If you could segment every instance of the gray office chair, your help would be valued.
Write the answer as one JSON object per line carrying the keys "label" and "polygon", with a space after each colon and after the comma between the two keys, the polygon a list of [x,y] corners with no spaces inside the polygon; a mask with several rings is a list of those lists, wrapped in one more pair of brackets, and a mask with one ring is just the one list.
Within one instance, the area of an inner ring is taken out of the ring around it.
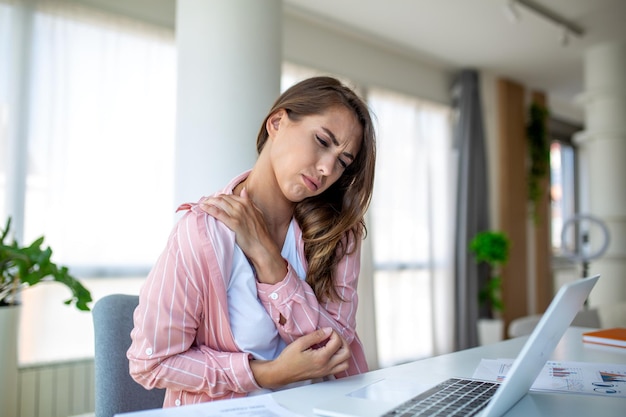
{"label": "gray office chair", "polygon": [[95,417],[112,417],[114,414],[149,409],[162,408],[165,390],[159,389],[147,390],[133,380],[129,374],[129,364],[125,353],[131,344],[130,333],[133,327],[133,313],[138,303],[138,295],[112,294],[99,299],[94,306],[92,313],[94,328],[95,350],[94,362],[95,372]]}

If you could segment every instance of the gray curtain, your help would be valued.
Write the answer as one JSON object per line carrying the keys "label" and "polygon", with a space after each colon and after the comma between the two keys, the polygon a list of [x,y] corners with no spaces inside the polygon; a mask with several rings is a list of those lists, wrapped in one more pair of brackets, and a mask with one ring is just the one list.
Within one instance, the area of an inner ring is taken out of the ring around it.
{"label": "gray curtain", "polygon": [[460,71],[453,85],[452,91],[456,120],[454,127],[454,142],[457,149],[459,161],[458,168],[456,222],[455,237],[455,349],[459,350],[477,346],[478,340],[476,324],[479,316],[486,314],[478,309],[478,290],[487,280],[489,271],[485,264],[477,265],[468,249],[469,243],[476,233],[489,228],[489,207],[488,174],[480,93],[479,76],[475,70]]}

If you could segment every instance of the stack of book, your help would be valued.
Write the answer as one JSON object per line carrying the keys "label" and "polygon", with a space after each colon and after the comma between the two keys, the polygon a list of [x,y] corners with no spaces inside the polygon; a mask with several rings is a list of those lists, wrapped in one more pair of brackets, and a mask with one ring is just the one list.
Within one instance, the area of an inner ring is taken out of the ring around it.
{"label": "stack of book", "polygon": [[619,328],[611,328],[594,331],[583,333],[583,342],[602,345],[626,348],[626,328],[617,327]]}

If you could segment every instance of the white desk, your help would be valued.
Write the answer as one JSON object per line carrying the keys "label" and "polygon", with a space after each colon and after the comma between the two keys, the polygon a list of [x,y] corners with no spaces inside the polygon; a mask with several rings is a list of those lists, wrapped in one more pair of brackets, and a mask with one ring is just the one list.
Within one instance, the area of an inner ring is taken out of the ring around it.
{"label": "white desk", "polygon": [[[362,386],[385,377],[417,377],[422,381],[433,385],[452,376],[470,377],[482,359],[515,358],[528,337],[522,337],[494,344],[466,350],[378,370],[351,377],[277,392],[272,394],[277,402],[292,411],[307,416],[315,416],[312,411],[313,406],[328,398],[348,393]],[[622,398],[615,398],[585,395],[533,393],[527,395],[514,406],[506,415],[523,417],[538,416],[546,416],[553,417],[564,416],[571,417],[608,416],[621,417],[626,416],[626,400]],[[567,332],[551,356],[550,360],[626,364],[626,349],[605,349],[582,344],[581,335],[587,329],[571,327]]]}
{"label": "white desk", "polygon": [[[433,385],[450,377],[471,377],[482,359],[492,359],[515,358],[528,337],[522,337],[498,343],[382,369],[351,377],[276,392],[271,395],[278,404],[299,415],[313,417],[313,407],[327,399],[349,393],[361,387],[386,377],[397,379],[413,378],[424,384]],[[626,417],[626,400],[622,398],[562,393],[537,393],[533,392],[522,398],[512,409],[507,412],[505,416],[533,417],[537,416],[556,417]],[[581,335],[587,328],[569,328],[550,358],[551,360],[564,361],[626,364],[626,349],[616,348],[611,349],[591,346],[582,343]],[[241,409],[242,401],[250,408],[253,396],[247,398],[192,405],[183,407],[141,411],[122,415],[126,417],[164,417],[222,415],[217,409],[224,410]]]}

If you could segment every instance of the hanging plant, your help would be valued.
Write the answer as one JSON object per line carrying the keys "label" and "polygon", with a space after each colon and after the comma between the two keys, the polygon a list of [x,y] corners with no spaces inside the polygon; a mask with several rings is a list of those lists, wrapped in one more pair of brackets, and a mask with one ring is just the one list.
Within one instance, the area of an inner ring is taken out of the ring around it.
{"label": "hanging plant", "polygon": [[532,207],[533,218],[538,221],[537,207],[541,198],[546,191],[542,185],[542,180],[548,176],[550,168],[550,143],[547,132],[547,122],[548,112],[547,108],[535,102],[530,105],[529,114],[529,121],[526,129],[528,140],[529,159],[530,159],[528,175],[528,194]]}

